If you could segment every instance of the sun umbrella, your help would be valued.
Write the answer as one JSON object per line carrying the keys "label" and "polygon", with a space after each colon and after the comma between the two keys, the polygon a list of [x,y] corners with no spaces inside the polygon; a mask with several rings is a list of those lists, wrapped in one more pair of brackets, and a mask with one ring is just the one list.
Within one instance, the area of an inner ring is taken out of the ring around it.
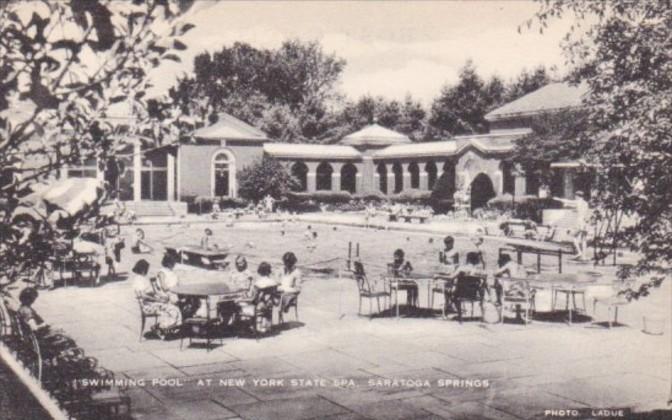
{"label": "sun umbrella", "polygon": [[70,218],[76,216],[100,200],[104,195],[103,181],[93,178],[69,178],[64,180],[60,180],[45,184],[37,184],[32,187],[33,192],[19,200],[19,205],[13,213],[14,219],[20,215],[26,215],[34,219],[55,222],[63,218]]}

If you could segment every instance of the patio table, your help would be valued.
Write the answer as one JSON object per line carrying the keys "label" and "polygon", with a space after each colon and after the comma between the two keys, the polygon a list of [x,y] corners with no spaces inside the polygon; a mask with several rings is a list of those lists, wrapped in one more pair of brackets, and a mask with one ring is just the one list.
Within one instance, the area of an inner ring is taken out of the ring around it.
{"label": "patio table", "polygon": [[[568,317],[568,324],[572,324],[572,312],[577,310],[574,298],[575,294],[580,293],[585,293],[588,287],[600,285],[611,284],[609,281],[600,279],[588,273],[572,273],[570,274],[554,273],[539,274],[525,279],[533,289],[547,289],[551,291],[552,301],[552,307],[555,307],[555,292],[561,290],[566,292],[568,301],[571,294],[573,301],[573,306],[567,303]],[[585,308],[585,299],[584,301],[584,310]]]}
{"label": "patio table", "polygon": [[166,248],[167,251],[178,255],[181,263],[205,268],[207,264],[203,262],[204,258],[213,262],[225,260],[229,254],[229,250],[215,249],[207,249],[196,246],[189,245],[176,248]]}
{"label": "patio table", "polygon": [[[397,282],[407,280],[427,282],[427,308],[430,309],[429,305],[431,301],[430,297],[432,286],[431,282],[438,276],[449,277],[454,274],[452,273],[445,272],[445,268],[443,267],[435,270],[419,271],[413,271],[402,276],[391,276],[389,275],[385,276],[385,280],[388,284],[389,290],[392,290],[392,285]],[[398,298],[398,291],[395,295],[395,302],[394,302],[396,313],[396,318],[400,317]],[[420,291],[420,287],[418,285],[418,292]]]}

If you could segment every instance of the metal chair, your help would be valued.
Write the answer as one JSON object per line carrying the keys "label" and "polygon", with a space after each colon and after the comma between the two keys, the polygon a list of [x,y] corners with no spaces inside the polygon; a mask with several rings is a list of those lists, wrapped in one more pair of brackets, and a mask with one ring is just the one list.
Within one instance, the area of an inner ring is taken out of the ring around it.
{"label": "metal chair", "polygon": [[146,305],[145,307],[144,302],[144,298],[141,292],[136,291],[135,294],[139,307],[141,319],[140,332],[139,341],[141,342],[144,336],[144,331],[147,319],[154,319],[154,324],[155,326],[158,322],[159,313],[147,311]]}
{"label": "metal chair", "polygon": [[[628,292],[632,286],[632,282],[621,282],[614,284],[609,292],[602,296],[593,296],[593,317],[595,316],[597,307],[598,304],[606,306],[608,310],[608,316],[607,325],[610,329],[614,324],[618,324],[618,313],[619,307],[624,306],[630,303],[630,297]],[[613,314],[613,323],[612,320],[612,312]]]}
{"label": "metal chair", "polygon": [[[299,321],[298,308],[298,298],[300,293],[294,293],[288,294],[282,293],[280,296],[280,307],[278,313],[278,319],[280,324],[284,323],[284,317],[285,309],[289,310],[294,307],[295,321]],[[285,303],[286,300],[289,300],[289,302]]]}
{"label": "metal chair", "polygon": [[256,340],[258,340],[261,332],[260,325],[263,321],[263,318],[269,318],[272,320],[273,303],[277,296],[277,286],[273,286],[262,289],[258,289],[254,297],[242,303],[238,316],[238,320],[243,323],[248,325],[252,330]]}
{"label": "metal chair", "polygon": [[438,293],[444,296],[444,303],[442,307],[442,317],[445,318],[447,306],[452,302],[453,298],[453,290],[455,286],[455,278],[446,276],[436,275],[432,281],[429,286],[430,290],[429,297],[430,295],[430,307],[433,311],[434,307],[434,295]]}
{"label": "metal chair", "polygon": [[485,276],[472,276],[460,273],[457,278],[453,294],[454,301],[456,305],[458,313],[458,319],[461,324],[462,322],[462,302],[469,302],[471,305],[471,316],[473,319],[474,309],[474,303],[478,302],[481,308],[481,317],[483,314],[483,302],[485,290]]}
{"label": "metal chair", "polygon": [[[221,324],[218,317],[212,318],[211,314],[210,300],[207,296],[204,301],[206,305],[207,317],[195,315],[191,317],[184,319],[181,326],[180,343],[180,350],[183,350],[183,342],[186,334],[190,347],[194,339],[200,339],[204,338],[206,341],[206,347],[209,352],[210,348],[210,344],[213,340],[212,333],[215,328]],[[223,338],[220,337],[221,344],[223,344]]]}
{"label": "metal chair", "polygon": [[362,300],[366,298],[369,300],[369,317],[372,317],[373,313],[372,306],[372,299],[376,299],[378,311],[379,314],[381,311],[380,302],[380,298],[383,297],[383,307],[385,307],[385,299],[391,300],[391,294],[388,290],[375,291],[371,286],[365,272],[363,264],[358,261],[354,261],[354,276],[358,287],[359,297],[358,314],[361,315]]}
{"label": "metal chair", "polygon": [[504,319],[503,312],[505,308],[510,307],[517,311],[519,307],[523,312],[523,320],[526,326],[528,324],[532,313],[536,310],[535,303],[535,290],[530,287],[529,282],[525,279],[502,279],[506,286],[502,288],[501,304],[498,309],[499,313],[499,322],[503,323]]}

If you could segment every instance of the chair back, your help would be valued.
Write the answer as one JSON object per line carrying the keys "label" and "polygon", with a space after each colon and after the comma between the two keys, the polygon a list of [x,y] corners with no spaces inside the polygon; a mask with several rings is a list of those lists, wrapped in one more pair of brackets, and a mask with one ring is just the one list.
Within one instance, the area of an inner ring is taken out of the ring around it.
{"label": "chair back", "polygon": [[510,279],[503,279],[502,284],[504,287],[503,293],[503,297],[506,301],[507,298],[522,298],[529,299],[531,295],[531,288],[528,280],[520,278],[514,278]]}
{"label": "chair back", "polygon": [[460,273],[457,279],[454,294],[455,297],[460,299],[475,300],[480,300],[482,292],[484,280],[484,276],[465,275],[467,274]]}

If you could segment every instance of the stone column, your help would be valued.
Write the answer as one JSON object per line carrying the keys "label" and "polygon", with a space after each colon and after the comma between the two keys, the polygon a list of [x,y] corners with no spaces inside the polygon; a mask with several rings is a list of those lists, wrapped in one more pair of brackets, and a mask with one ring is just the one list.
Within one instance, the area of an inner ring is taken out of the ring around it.
{"label": "stone column", "polygon": [[563,169],[563,188],[564,198],[569,199],[575,199],[575,193],[574,182],[575,174],[573,169]]}
{"label": "stone column", "polygon": [[395,176],[393,168],[393,164],[389,163],[386,164],[387,185],[387,189],[386,194],[389,195],[394,194],[395,188],[396,190]]}
{"label": "stone column", "polygon": [[516,174],[515,179],[515,187],[514,185],[515,196],[521,196],[526,194],[527,192],[527,184],[525,175],[524,174]]}
{"label": "stone column", "polygon": [[503,171],[499,170],[493,173],[493,182],[496,194],[500,196],[503,192]]}
{"label": "stone column", "polygon": [[333,170],[331,180],[331,191],[336,192],[341,191],[341,170],[343,166],[343,163],[330,163]]}
{"label": "stone column", "polygon": [[134,175],[133,182],[133,201],[141,201],[141,190],[142,182],[141,184],[142,168],[142,160],[141,147],[139,142],[134,143],[133,166]]}
{"label": "stone column", "polygon": [[409,167],[410,163],[403,163],[401,164],[402,170],[402,181],[403,179],[402,187],[402,191],[410,190],[411,186],[411,175],[409,171]]}
{"label": "stone column", "polygon": [[357,174],[356,172],[355,192],[357,194],[361,193],[363,190],[363,177],[362,172],[359,167]]}
{"label": "stone column", "polygon": [[378,189],[379,184],[377,181],[377,172],[373,160],[371,156],[362,156],[362,163],[356,165],[358,170],[357,176],[361,178],[361,182],[358,182],[357,187],[358,193],[365,193],[374,191]]}
{"label": "stone column", "polygon": [[317,162],[305,162],[308,168],[307,177],[307,185],[306,192],[312,193],[316,191],[316,170],[319,163]]}
{"label": "stone column", "polygon": [[426,167],[427,163],[423,163],[425,164],[419,164],[419,189],[424,191],[429,189],[428,180],[429,182],[428,176],[428,172],[426,171]]}
{"label": "stone column", "polygon": [[168,152],[167,155],[167,201],[175,201],[175,158],[172,153]]}

